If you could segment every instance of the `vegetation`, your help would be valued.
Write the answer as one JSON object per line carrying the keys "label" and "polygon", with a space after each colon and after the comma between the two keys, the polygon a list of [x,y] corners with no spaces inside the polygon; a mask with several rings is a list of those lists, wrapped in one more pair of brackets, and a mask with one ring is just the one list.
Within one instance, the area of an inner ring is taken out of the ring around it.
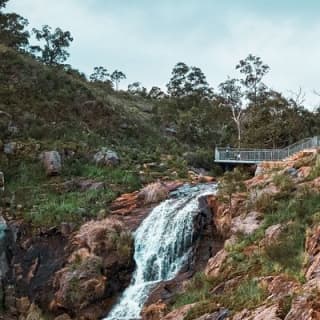
{"label": "vegetation", "polygon": [[[293,188],[294,183],[291,177],[285,172],[278,172],[273,175],[272,181],[280,190],[275,196],[267,193],[262,193],[262,199],[257,198],[254,208],[247,208],[251,210],[258,210],[263,213],[260,227],[250,235],[238,234],[236,243],[226,246],[228,256],[221,266],[219,276],[210,279],[203,274],[198,274],[193,277],[182,293],[177,294],[172,302],[172,308],[175,309],[187,304],[195,304],[189,312],[186,318],[190,320],[195,319],[207,313],[213,313],[223,306],[233,314],[245,308],[250,309],[257,308],[270,294],[259,279],[265,276],[280,275],[301,283],[305,282],[304,272],[305,256],[305,242],[308,229],[319,223],[320,202],[319,193],[304,185]],[[237,184],[242,181],[239,171],[226,173],[220,185],[219,192],[222,199],[239,190]],[[280,299],[279,316],[283,320],[291,308],[293,296],[289,294]],[[265,232],[270,226],[281,225],[278,236],[271,241],[265,242]],[[315,162],[312,170],[318,166]],[[308,181],[309,177],[304,180]]]}

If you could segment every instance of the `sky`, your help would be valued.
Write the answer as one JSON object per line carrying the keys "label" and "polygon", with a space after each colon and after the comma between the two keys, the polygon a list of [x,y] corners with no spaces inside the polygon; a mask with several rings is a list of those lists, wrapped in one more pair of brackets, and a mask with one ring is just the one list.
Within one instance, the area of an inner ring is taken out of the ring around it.
{"label": "sky", "polygon": [[260,56],[271,69],[264,81],[271,88],[282,92],[285,96],[290,97],[301,88],[306,95],[306,106],[311,109],[320,104],[320,96],[314,95],[314,90],[320,91],[320,1],[314,0],[159,0],[10,0],[7,6],[7,11],[14,11],[28,19],[31,27],[40,28],[44,24],[70,31],[75,39],[69,50],[71,55],[68,61],[72,66],[89,75],[95,66],[103,66],[110,71],[117,69],[123,71],[127,76],[127,80],[122,83],[122,88],[133,82],[138,81],[148,88],[155,86],[164,87],[170,78],[172,69],[176,63],[181,61],[193,66],[200,67],[207,77],[208,82],[214,89],[229,76],[234,77],[240,76],[235,67],[239,60],[244,58],[250,53]]}

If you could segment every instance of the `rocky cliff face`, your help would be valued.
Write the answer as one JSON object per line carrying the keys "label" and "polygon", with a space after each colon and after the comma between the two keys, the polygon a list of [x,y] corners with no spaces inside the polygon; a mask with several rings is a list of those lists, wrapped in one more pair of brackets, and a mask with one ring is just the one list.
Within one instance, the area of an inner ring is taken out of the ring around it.
{"label": "rocky cliff face", "polygon": [[[289,320],[320,319],[320,310],[318,302],[320,289],[319,284],[320,195],[320,173],[319,152],[305,152],[285,162],[261,164],[256,176],[243,182],[244,190],[227,195],[222,192],[202,198],[199,203],[200,213],[194,223],[196,242],[192,263],[178,274],[174,280],[162,283],[152,291],[142,313],[143,320],[178,319],[185,320],[226,319],[235,320],[284,319]],[[165,183],[159,182],[148,186],[141,191],[123,195],[113,202],[111,214],[106,218],[86,222],[77,230],[69,223],[33,234],[23,220],[1,221],[1,246],[6,248],[1,258],[1,269],[6,276],[3,280],[3,298],[6,308],[4,319],[40,319],[45,312],[58,319],[99,319],[107,312],[120,292],[129,284],[134,267],[132,239],[131,234],[156,204],[166,198],[170,192],[179,186],[180,182]]]}
{"label": "rocky cliff face", "polygon": [[320,198],[319,169],[319,150],[311,150],[297,155],[284,162],[260,164],[255,177],[245,181],[245,192],[232,194],[230,202],[228,196],[220,193],[216,196],[210,196],[206,199],[213,214],[213,223],[217,231],[225,240],[223,248],[209,259],[202,276],[186,281],[181,290],[169,303],[158,302],[149,308],[151,316],[145,319],[194,319],[201,320],[208,319],[257,320],[264,319],[277,320],[281,319],[294,320],[320,319],[319,296],[319,259],[318,255]]}
{"label": "rocky cliff face", "polygon": [[136,229],[144,218],[157,203],[167,197],[170,192],[180,186],[181,182],[171,182],[167,183],[155,183],[147,186],[139,192],[122,195],[111,206],[112,212],[109,217],[99,220],[92,220],[82,225],[78,231],[74,230],[72,224],[62,224],[59,228],[55,227],[35,234],[30,233],[30,228],[22,221],[13,220],[7,223],[3,218],[0,224],[0,245],[2,254],[0,264],[6,314],[5,319],[13,318],[30,319],[29,314],[42,314],[41,310],[56,316],[61,315],[78,319],[97,319],[102,317],[108,310],[117,297],[129,283],[134,269],[132,231]]}

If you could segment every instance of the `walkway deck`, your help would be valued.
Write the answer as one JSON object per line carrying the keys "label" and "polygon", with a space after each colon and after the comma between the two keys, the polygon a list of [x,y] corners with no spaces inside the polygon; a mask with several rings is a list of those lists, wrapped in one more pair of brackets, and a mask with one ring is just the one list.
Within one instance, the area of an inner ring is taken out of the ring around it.
{"label": "walkway deck", "polygon": [[310,149],[320,147],[320,136],[314,136],[316,137],[307,138],[300,141],[285,148],[281,149],[252,149],[240,148],[216,147],[215,152],[215,162],[219,163],[240,164],[255,164],[264,161],[280,161],[298,152],[306,149]]}

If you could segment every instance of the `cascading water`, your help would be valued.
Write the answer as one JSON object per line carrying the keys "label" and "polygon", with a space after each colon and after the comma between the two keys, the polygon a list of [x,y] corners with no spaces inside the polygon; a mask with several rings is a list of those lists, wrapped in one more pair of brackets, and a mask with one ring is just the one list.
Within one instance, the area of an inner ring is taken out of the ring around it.
{"label": "cascading water", "polygon": [[195,217],[199,212],[198,198],[207,194],[212,194],[215,190],[215,185],[211,184],[206,185],[199,185],[194,187],[184,186],[178,189],[175,193],[175,198],[168,199],[153,209],[134,234],[135,242],[135,252],[134,257],[136,264],[136,269],[131,284],[124,292],[119,302],[111,311],[105,320],[133,320],[140,319],[140,313],[151,289],[159,282],[169,280],[175,277],[181,268],[188,260],[192,249],[193,237],[193,222]]}

